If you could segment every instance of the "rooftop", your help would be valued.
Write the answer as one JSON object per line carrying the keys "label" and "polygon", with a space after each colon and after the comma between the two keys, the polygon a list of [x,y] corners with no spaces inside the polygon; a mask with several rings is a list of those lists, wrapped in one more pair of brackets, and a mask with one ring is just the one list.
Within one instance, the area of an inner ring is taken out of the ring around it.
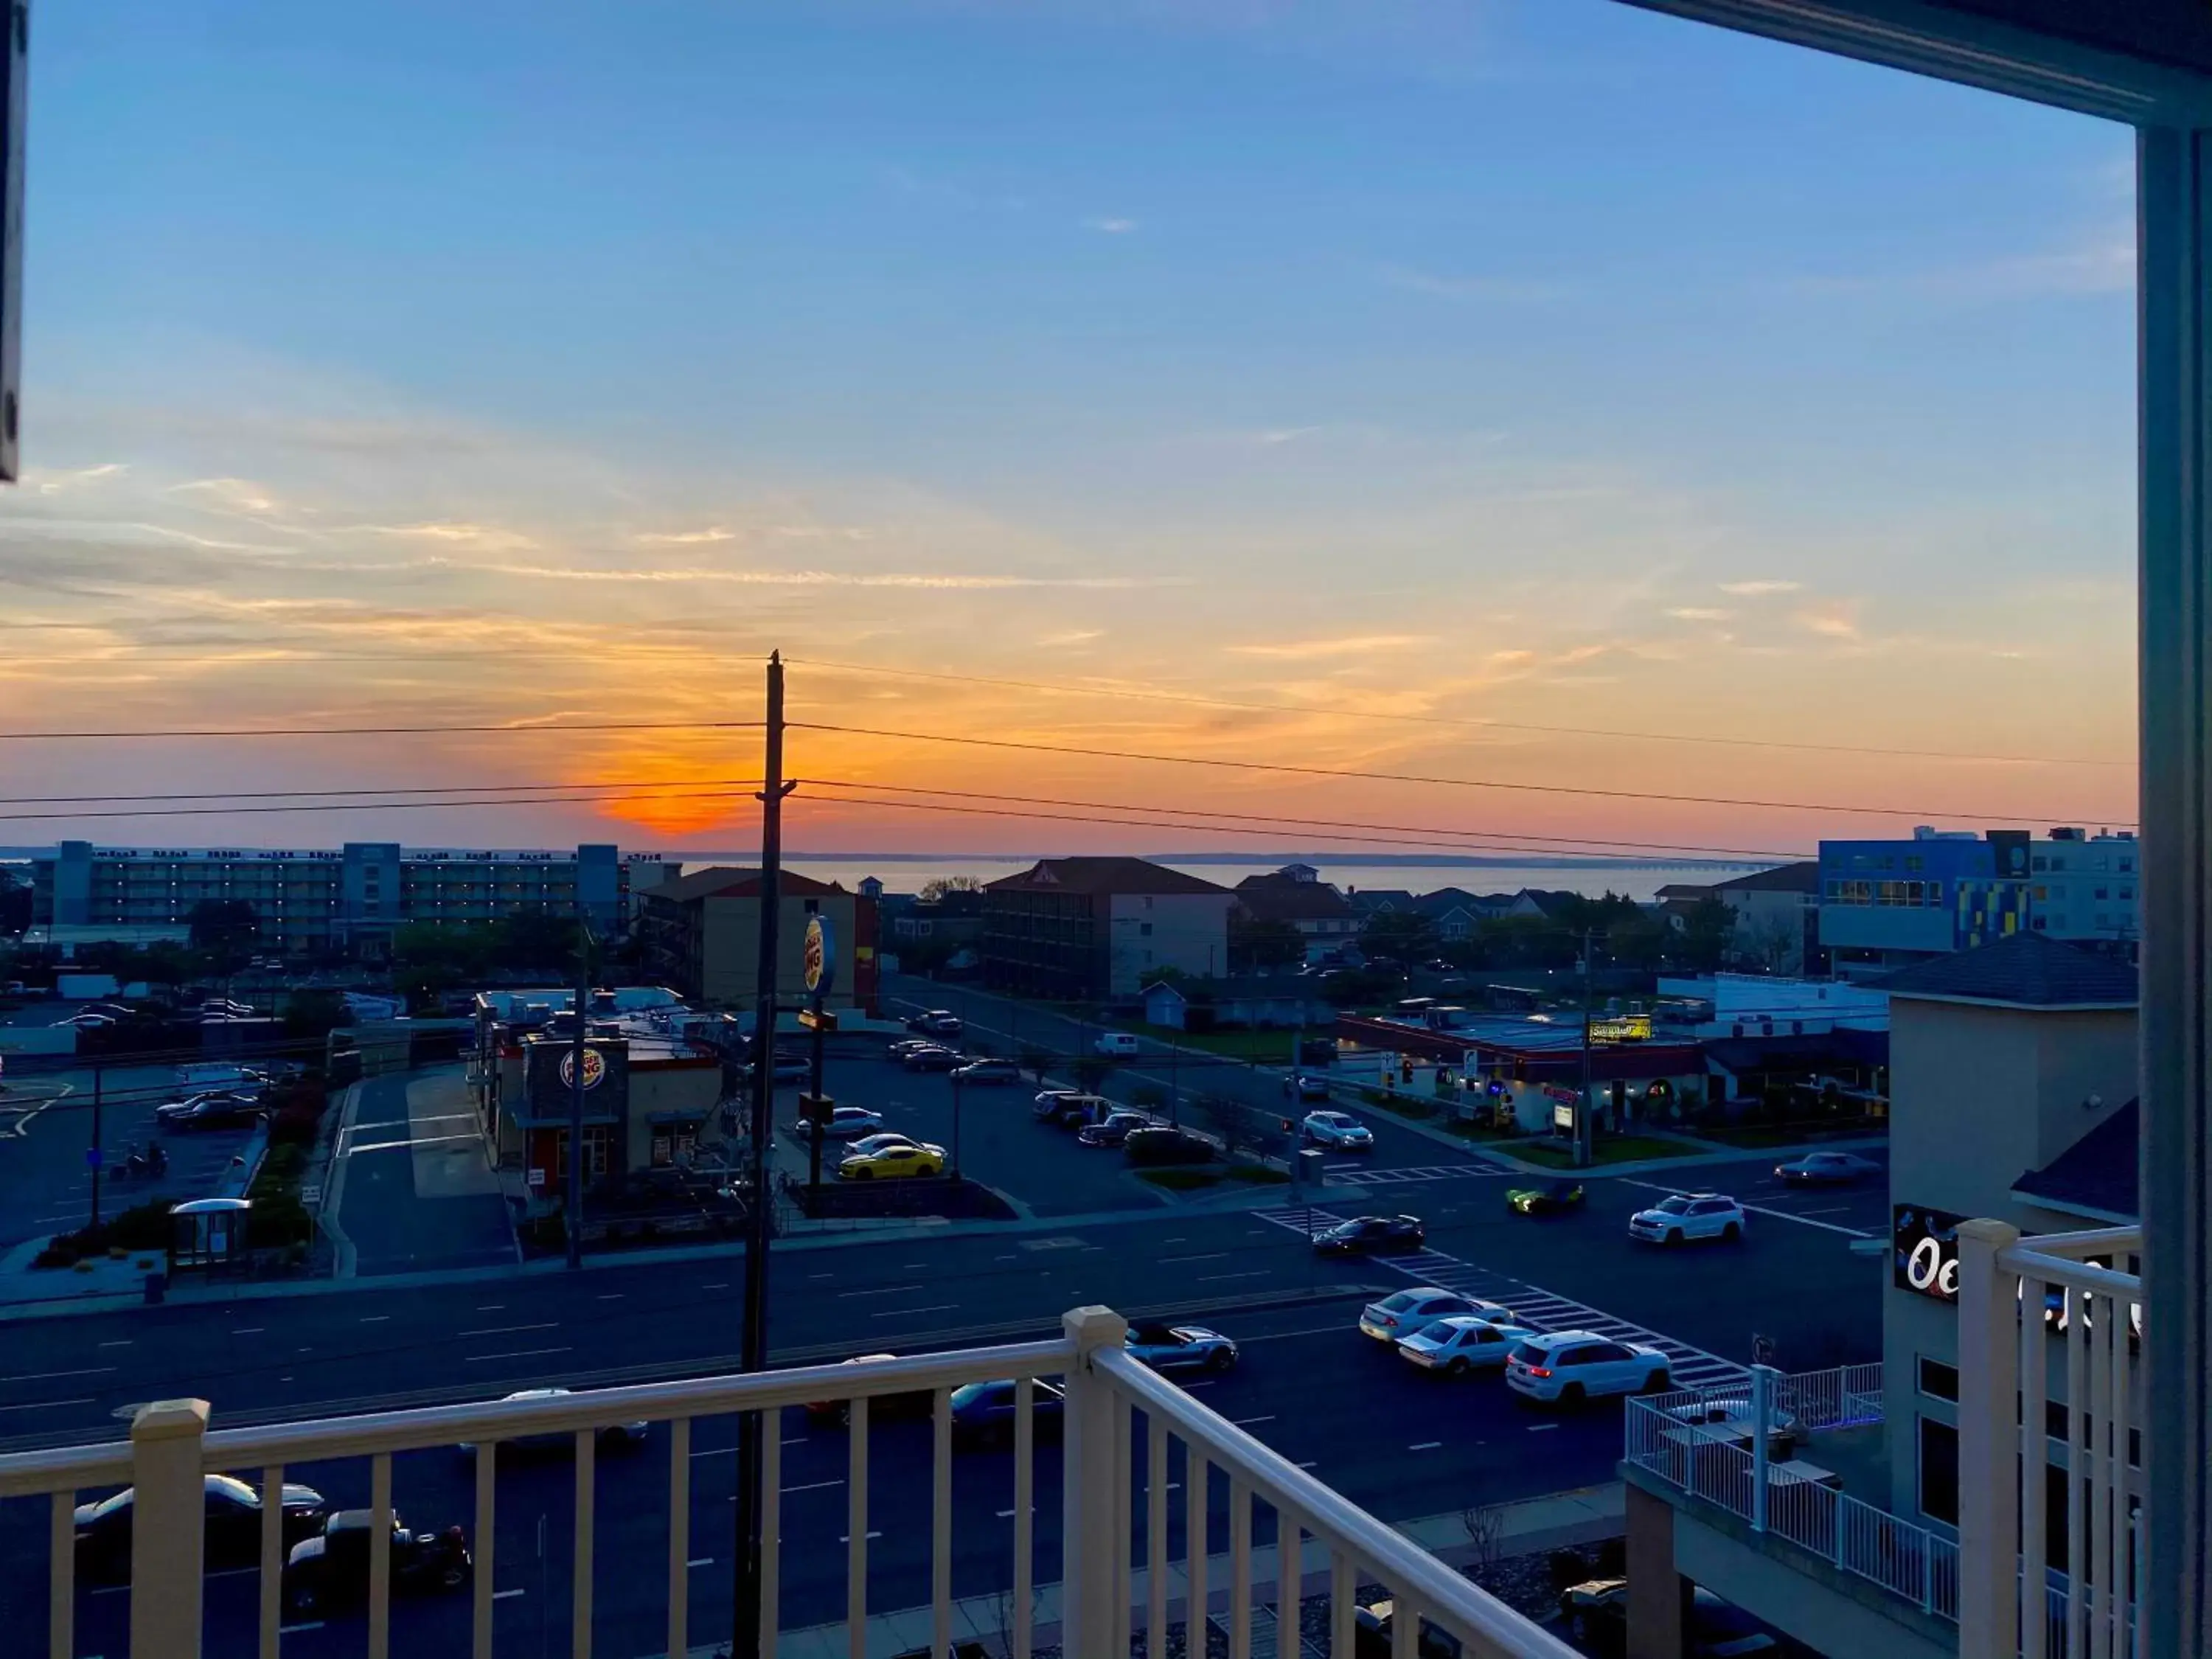
{"label": "rooftop", "polygon": [[1756,872],[1714,884],[1710,890],[1723,898],[1732,893],[1772,891],[1817,895],[1820,890],[1820,868],[1819,860],[1806,860]]}
{"label": "rooftop", "polygon": [[2014,1184],[2013,1191],[2022,1198],[2118,1224],[2140,1218],[2140,1100],[2131,1099],[2045,1167],[2024,1173]]}
{"label": "rooftop", "polygon": [[[665,882],[645,890],[651,899],[684,902],[708,897],[758,897],[760,871],[739,867],[715,866]],[[780,896],[827,895],[847,890],[836,883],[823,883],[787,869],[779,875]]]}
{"label": "rooftop", "polygon": [[2136,1007],[2138,999],[2136,969],[2128,963],[2031,933],[2019,933],[1989,945],[1935,958],[1873,982],[1894,998],[1986,1003],[2007,1006],[2051,1009],[2114,1009]]}
{"label": "rooftop", "polygon": [[988,883],[989,892],[1049,891],[1092,895],[1130,894],[1230,896],[1231,890],[1161,865],[1132,856],[1081,856],[1040,860],[1029,870]]}

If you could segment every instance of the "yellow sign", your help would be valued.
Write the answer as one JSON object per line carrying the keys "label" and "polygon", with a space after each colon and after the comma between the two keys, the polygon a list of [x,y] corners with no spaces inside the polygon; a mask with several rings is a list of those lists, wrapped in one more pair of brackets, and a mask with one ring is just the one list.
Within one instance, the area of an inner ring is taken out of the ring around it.
{"label": "yellow sign", "polygon": [[1629,1017],[1593,1020],[1589,1025],[1589,1040],[1593,1044],[1631,1042],[1650,1040],[1653,1025],[1649,1016],[1637,1015]]}

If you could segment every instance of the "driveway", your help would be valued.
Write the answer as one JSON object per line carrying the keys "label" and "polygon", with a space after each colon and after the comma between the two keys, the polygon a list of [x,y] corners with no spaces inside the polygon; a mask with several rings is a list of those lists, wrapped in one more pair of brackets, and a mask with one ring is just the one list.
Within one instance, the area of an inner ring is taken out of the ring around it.
{"label": "driveway", "polygon": [[341,1133],[340,1156],[343,1166],[334,1206],[340,1230],[351,1247],[352,1272],[362,1276],[438,1268],[514,1263],[519,1258],[508,1209],[488,1158],[459,1066],[366,1079],[352,1121]]}

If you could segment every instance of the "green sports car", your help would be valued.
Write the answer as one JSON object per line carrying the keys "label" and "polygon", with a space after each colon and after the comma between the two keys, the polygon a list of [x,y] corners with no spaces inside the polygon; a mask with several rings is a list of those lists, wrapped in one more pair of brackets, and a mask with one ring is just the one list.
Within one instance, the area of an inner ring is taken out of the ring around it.
{"label": "green sports car", "polygon": [[1583,1186],[1580,1182],[1562,1180],[1551,1182],[1540,1186],[1509,1190],[1506,1196],[1510,1209],[1518,1215],[1535,1215],[1564,1211],[1580,1206],[1585,1196]]}

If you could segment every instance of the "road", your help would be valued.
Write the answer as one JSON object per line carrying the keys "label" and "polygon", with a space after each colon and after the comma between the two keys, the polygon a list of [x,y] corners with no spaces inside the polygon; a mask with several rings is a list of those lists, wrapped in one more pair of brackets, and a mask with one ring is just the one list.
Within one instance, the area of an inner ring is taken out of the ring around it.
{"label": "road", "polygon": [[[1245,1345],[1237,1370],[1197,1384],[1206,1403],[1387,1519],[1454,1511],[1608,1479],[1620,1447],[1617,1406],[1558,1416],[1521,1410],[1494,1378],[1452,1384],[1426,1376],[1355,1331],[1357,1307],[1370,1295],[1426,1279],[1465,1285],[1547,1318],[1665,1340],[1686,1376],[1726,1377],[1762,1333],[1790,1370],[1875,1358],[1880,1352],[1880,1264],[1850,1254],[1850,1235],[1882,1225],[1881,1194],[1770,1192],[1765,1159],[1700,1170],[1698,1184],[1735,1188],[1759,1207],[1743,1244],[1668,1253],[1631,1246],[1625,1218],[1658,1194],[1626,1179],[1594,1178],[1584,1212],[1546,1222],[1511,1218],[1502,1206],[1506,1178],[1474,1162],[1392,1184],[1389,1205],[1426,1218],[1432,1254],[1406,1262],[1325,1263],[1307,1247],[1301,1212],[1159,1208],[1052,1227],[783,1249],[773,1267],[774,1356],[780,1364],[1050,1333],[1065,1308],[1085,1303],[1203,1318]],[[0,1326],[0,1423],[21,1443],[105,1437],[137,1401],[193,1392],[215,1401],[218,1425],[418,1399],[481,1398],[549,1381],[578,1385],[735,1368],[740,1264],[717,1257],[605,1265],[581,1274],[511,1273],[461,1284],[378,1287],[215,1305],[176,1305]],[[641,1455],[601,1465],[594,1631],[603,1653],[657,1654],[663,1628],[668,1442],[658,1434]],[[566,1643],[571,1477],[561,1464],[502,1469],[495,1565],[501,1652],[526,1655]],[[784,1620],[794,1627],[842,1616],[847,1439],[787,1416]],[[929,1476],[925,1425],[878,1423],[869,1444],[876,1540],[870,1595],[878,1611],[927,1601],[927,1534],[909,1521]],[[701,1423],[693,1449],[694,1629],[711,1631],[729,1617],[730,1423]],[[955,1594],[990,1592],[1007,1571],[1012,1477],[1006,1454],[971,1452],[957,1459]],[[0,1612],[27,1650],[44,1637],[43,1508],[0,1505]],[[395,1499],[410,1522],[439,1525],[471,1514],[469,1460],[444,1452],[398,1460]],[[246,1650],[254,1594],[252,1574],[210,1583],[210,1625],[228,1651]],[[90,1592],[80,1605],[79,1652],[119,1653],[125,1595]],[[399,1636],[457,1641],[468,1617],[465,1599],[403,1607]],[[1040,1578],[1057,1572],[1057,1464],[1042,1457],[1037,1490]],[[368,1470],[361,1462],[294,1472],[344,1504],[365,1500]],[[357,1620],[288,1638],[288,1653],[359,1652]],[[1356,1213],[1366,1188],[1329,1193],[1333,1213]]]}
{"label": "road", "polygon": [[343,1166],[332,1201],[358,1273],[368,1275],[516,1262],[519,1258],[507,1206],[488,1160],[485,1143],[468,1098],[461,1069],[457,1066],[365,1079],[352,1120],[337,1149]]}

